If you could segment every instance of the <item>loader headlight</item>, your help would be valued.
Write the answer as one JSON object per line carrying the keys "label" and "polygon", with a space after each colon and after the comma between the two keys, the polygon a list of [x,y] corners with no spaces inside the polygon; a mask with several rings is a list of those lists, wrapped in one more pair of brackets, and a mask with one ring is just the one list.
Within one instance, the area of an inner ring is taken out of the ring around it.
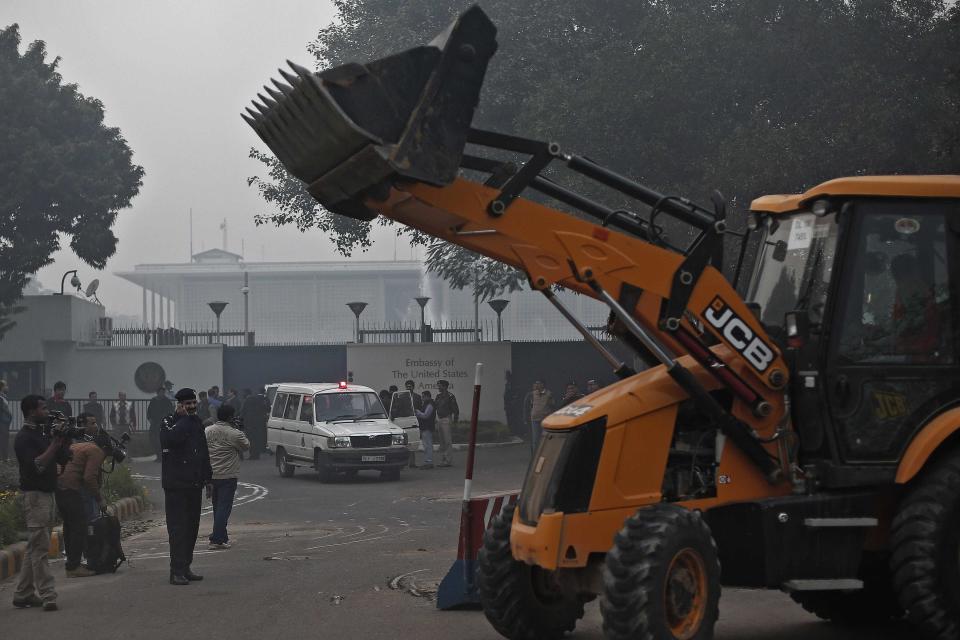
{"label": "loader headlight", "polygon": [[408,442],[408,438],[406,433],[401,434],[397,434],[393,435],[393,445],[406,445]]}
{"label": "loader headlight", "polygon": [[338,436],[334,437],[328,437],[328,448],[345,448],[351,446],[350,438],[346,436]]}

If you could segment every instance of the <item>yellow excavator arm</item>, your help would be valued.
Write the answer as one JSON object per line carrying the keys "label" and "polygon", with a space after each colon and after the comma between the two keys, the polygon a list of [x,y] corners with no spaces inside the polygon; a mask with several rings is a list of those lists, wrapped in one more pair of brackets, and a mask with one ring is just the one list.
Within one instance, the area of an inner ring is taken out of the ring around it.
{"label": "yellow excavator arm", "polygon": [[[597,342],[551,293],[556,284],[602,301],[611,309],[613,329],[647,359],[661,365],[709,418],[755,463],[772,483],[783,479],[782,466],[765,443],[787,424],[784,396],[788,368],[764,328],[723,274],[714,265],[727,230],[722,199],[717,196],[709,209],[679,197],[663,195],[580,156],[563,153],[559,145],[470,128],[487,64],[496,49],[496,30],[484,13],[474,6],[429,45],[363,64],[350,64],[315,73],[291,63],[291,72],[280,70],[286,82],[276,81],[244,117],[290,172],[305,183],[311,194],[330,211],[366,220],[380,215],[523,270],[534,289],[542,292],[612,364],[621,377],[634,373]],[[625,209],[612,209],[556,183],[543,174],[553,162],[651,208],[649,218]],[[723,407],[676,358],[686,355],[716,378],[733,397],[733,409]],[[696,237],[683,247],[671,243],[657,222],[664,215],[692,228]],[[578,216],[522,196],[534,191],[579,212]],[[490,149],[500,158],[506,152],[526,158],[521,164],[490,158]],[[480,174],[482,183],[463,176]]]}

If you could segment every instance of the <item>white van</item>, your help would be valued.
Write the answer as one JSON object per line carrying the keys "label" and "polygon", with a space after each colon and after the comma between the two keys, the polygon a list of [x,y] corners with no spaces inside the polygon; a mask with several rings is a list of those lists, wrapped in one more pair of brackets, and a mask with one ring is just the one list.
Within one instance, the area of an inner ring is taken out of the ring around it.
{"label": "white van", "polygon": [[353,476],[361,469],[377,469],[383,479],[398,479],[401,470],[410,461],[410,452],[419,445],[419,431],[415,428],[402,429],[391,421],[377,394],[370,388],[345,382],[335,383],[280,383],[267,385],[273,396],[267,430],[268,445],[274,452],[278,471],[282,477],[291,477],[297,467],[314,469],[322,482],[330,482],[339,471]]}

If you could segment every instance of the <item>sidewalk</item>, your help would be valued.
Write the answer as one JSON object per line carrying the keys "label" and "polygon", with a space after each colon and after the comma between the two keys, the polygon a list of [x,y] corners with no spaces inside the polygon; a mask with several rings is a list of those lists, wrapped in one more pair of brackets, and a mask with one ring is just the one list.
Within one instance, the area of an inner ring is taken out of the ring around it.
{"label": "sidewalk", "polygon": [[[10,545],[0,550],[0,581],[16,575],[20,569],[27,544],[21,542]],[[111,515],[115,515],[121,522],[137,515],[147,508],[148,504],[144,497],[130,497],[121,499],[107,506],[107,510]],[[58,527],[51,532],[51,540],[48,557],[53,558],[59,557],[62,537],[62,529]]]}

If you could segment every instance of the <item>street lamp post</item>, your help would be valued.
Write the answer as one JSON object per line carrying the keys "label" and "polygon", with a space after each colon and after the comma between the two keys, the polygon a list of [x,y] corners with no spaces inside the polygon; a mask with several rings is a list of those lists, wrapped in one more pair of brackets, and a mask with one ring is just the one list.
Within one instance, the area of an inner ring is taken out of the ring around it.
{"label": "street lamp post", "polygon": [[420,296],[415,298],[416,302],[417,302],[421,309],[421,325],[420,329],[421,339],[420,337],[421,342],[427,342],[426,338],[425,313],[425,307],[431,297]]}
{"label": "street lamp post", "polygon": [[481,342],[481,336],[479,324],[479,273],[480,271],[479,264],[475,264],[474,267],[474,338],[476,342]]}
{"label": "street lamp post", "polygon": [[361,343],[360,324],[360,315],[368,304],[364,302],[350,302],[346,304],[354,314],[356,319],[356,329],[355,340],[357,343]]}
{"label": "street lamp post", "polygon": [[248,295],[250,291],[249,282],[249,277],[248,272],[244,271],[244,283],[241,292],[243,294],[244,306],[244,343],[246,346],[250,346],[249,331],[249,316]]}
{"label": "street lamp post", "polygon": [[503,299],[496,299],[488,301],[489,306],[494,310],[497,315],[497,340],[502,342],[502,321],[501,314],[509,303],[509,300]]}
{"label": "street lamp post", "polygon": [[64,288],[67,275],[73,274],[70,283],[75,289],[79,290],[81,286],[81,282],[78,277],[77,270],[70,270],[65,273],[62,278],[61,283],[61,289],[59,295],[64,295]]}
{"label": "street lamp post", "polygon": [[216,318],[216,330],[217,342],[221,343],[221,327],[220,320],[222,312],[228,304],[228,302],[218,301],[208,303],[208,305],[215,314]]}

